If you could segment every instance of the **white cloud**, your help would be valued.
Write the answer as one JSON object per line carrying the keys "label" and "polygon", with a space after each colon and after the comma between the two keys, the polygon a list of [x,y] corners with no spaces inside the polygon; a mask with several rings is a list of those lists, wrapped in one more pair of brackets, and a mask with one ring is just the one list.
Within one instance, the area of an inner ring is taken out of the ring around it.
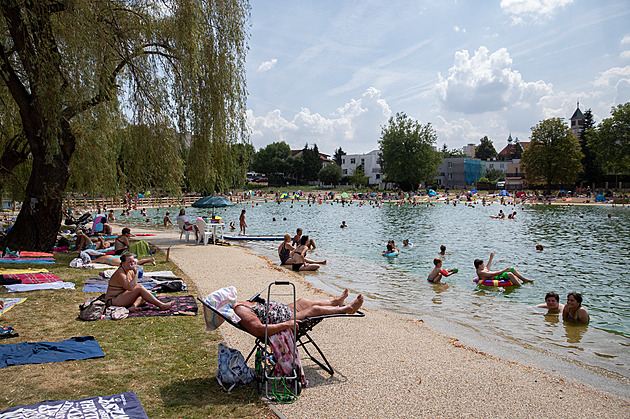
{"label": "white cloud", "polygon": [[603,87],[615,85],[618,81],[622,79],[626,79],[630,78],[630,66],[626,66],[624,67],[614,67],[604,72],[594,81],[594,85],[598,87]]}
{"label": "white cloud", "polygon": [[620,54],[620,58],[625,60],[626,59],[630,59],[630,50],[625,50],[627,51],[622,51]]}
{"label": "white cloud", "polygon": [[553,16],[557,10],[564,8],[567,5],[571,4],[575,0],[501,0],[500,6],[504,13],[512,17],[512,20],[514,24],[529,22],[543,21]]}
{"label": "white cloud", "polygon": [[457,25],[453,27],[454,31],[460,33],[458,32],[466,33],[466,29]]}
{"label": "white cloud", "polygon": [[621,45],[630,45],[630,34],[628,34],[623,37],[621,41]]}
{"label": "white cloud", "polygon": [[274,68],[277,63],[278,60],[275,57],[274,59],[261,63],[257,70],[259,72],[265,72],[270,70]]}
{"label": "white cloud", "polygon": [[541,97],[552,92],[552,85],[542,81],[532,82],[525,82],[518,71],[512,69],[512,60],[505,47],[490,54],[486,47],[482,46],[470,58],[467,50],[456,52],[453,66],[449,70],[447,79],[439,75],[439,81],[436,85],[436,92],[439,100],[445,109],[469,114],[477,114],[492,111],[502,110],[513,107],[521,108],[533,106]]}
{"label": "white cloud", "polygon": [[320,151],[327,154],[332,154],[335,149],[340,146],[347,152],[367,152],[377,148],[377,143],[380,136],[381,126],[386,124],[392,113],[386,101],[381,98],[381,92],[371,86],[357,99],[352,99],[329,116],[324,116],[304,107],[289,120],[282,116],[280,110],[276,109],[263,116],[255,116],[252,110],[247,110],[247,120],[250,127],[251,138],[254,146],[258,149],[272,142],[284,141],[294,149],[303,147],[306,143],[310,145],[317,144]]}

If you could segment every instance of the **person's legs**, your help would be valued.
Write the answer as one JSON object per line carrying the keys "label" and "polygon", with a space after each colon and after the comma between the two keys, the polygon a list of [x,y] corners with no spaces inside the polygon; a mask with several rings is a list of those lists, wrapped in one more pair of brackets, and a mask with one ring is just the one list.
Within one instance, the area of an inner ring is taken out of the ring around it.
{"label": "person's legs", "polygon": [[299,270],[302,271],[314,271],[319,269],[320,265],[316,264],[310,264],[306,263],[302,265]]}
{"label": "person's legs", "polygon": [[506,273],[506,277],[513,285],[517,286],[521,286],[522,285],[514,274],[510,272],[508,272]]}
{"label": "person's legs", "polygon": [[83,235],[78,235],[75,241],[75,245],[77,250],[81,250],[90,243],[91,243],[90,239],[87,236]]}
{"label": "person's legs", "polygon": [[296,320],[302,320],[308,317],[314,317],[323,315],[342,314],[353,314],[357,312],[362,305],[364,300],[363,296],[359,295],[352,303],[342,306],[320,305],[313,305],[303,310],[298,310],[295,314]]}
{"label": "person's legs", "polygon": [[[341,295],[333,298],[329,300],[314,300],[303,298],[299,298],[296,302],[295,307],[298,312],[309,308],[316,305],[321,306],[340,306],[344,304],[344,302],[348,295],[348,291],[346,288]],[[288,305],[293,309],[293,303]]]}
{"label": "person's legs", "polygon": [[311,264],[316,264],[320,265],[322,264],[326,264],[327,262],[326,260],[320,261],[314,261],[307,258],[304,258],[305,262]]}
{"label": "person's legs", "polygon": [[150,262],[154,265],[152,266],[156,266],[155,260],[152,256],[151,258],[148,258],[137,260],[137,264],[142,265],[146,263]]}
{"label": "person's legs", "polygon": [[142,304],[145,301],[150,303],[156,306],[162,310],[167,310],[171,308],[174,302],[163,303],[151,294],[146,288],[141,285],[136,285],[132,290],[128,290],[115,297],[112,301],[112,305],[118,306],[128,307],[130,312],[138,311],[138,306]]}
{"label": "person's legs", "polygon": [[534,282],[534,280],[529,280],[531,279],[526,278],[521,274],[514,268],[512,268],[511,272],[517,277],[524,282]]}

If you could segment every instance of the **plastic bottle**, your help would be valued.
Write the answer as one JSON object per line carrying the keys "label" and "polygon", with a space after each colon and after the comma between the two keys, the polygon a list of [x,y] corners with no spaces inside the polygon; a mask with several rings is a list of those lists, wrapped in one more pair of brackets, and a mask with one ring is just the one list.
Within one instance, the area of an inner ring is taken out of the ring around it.
{"label": "plastic bottle", "polygon": [[257,349],[255,356],[255,370],[257,373],[261,371],[262,355],[260,349]]}

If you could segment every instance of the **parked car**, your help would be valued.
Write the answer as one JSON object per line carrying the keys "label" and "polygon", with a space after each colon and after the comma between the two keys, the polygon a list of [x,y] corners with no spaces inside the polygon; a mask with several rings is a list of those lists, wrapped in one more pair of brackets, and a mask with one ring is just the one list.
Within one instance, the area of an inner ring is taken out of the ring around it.
{"label": "parked car", "polygon": [[268,178],[266,177],[257,177],[253,179],[253,182],[260,183],[268,182]]}

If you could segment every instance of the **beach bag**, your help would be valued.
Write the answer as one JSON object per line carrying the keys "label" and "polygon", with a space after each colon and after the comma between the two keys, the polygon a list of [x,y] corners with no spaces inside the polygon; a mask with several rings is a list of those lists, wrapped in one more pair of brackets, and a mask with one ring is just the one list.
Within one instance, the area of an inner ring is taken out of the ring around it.
{"label": "beach bag", "polygon": [[175,292],[179,292],[186,291],[187,287],[183,280],[173,280],[171,281],[162,281],[158,282],[158,287],[154,290],[159,293]]}
{"label": "beach bag", "polygon": [[246,364],[243,355],[238,350],[230,348],[224,344],[220,343],[218,347],[218,367],[216,377],[219,384],[223,389],[229,392],[237,385],[250,383],[254,378],[254,372]]}
{"label": "beach bag", "polygon": [[103,294],[98,297],[86,299],[84,303],[79,306],[79,319],[86,321],[92,321],[99,320],[104,317],[106,307],[105,298],[105,294]]}

